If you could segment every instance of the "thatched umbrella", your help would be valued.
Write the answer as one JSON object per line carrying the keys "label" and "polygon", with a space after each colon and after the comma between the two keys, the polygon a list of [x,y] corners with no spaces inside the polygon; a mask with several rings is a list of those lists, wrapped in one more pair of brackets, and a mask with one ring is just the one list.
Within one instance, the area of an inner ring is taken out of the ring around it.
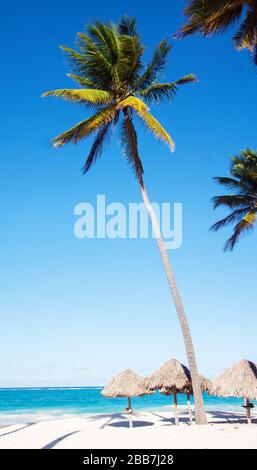
{"label": "thatched umbrella", "polygon": [[155,390],[159,389],[162,394],[169,395],[173,394],[175,422],[177,426],[179,423],[179,419],[177,401],[177,393],[187,385],[191,380],[189,369],[181,363],[175,359],[171,359],[163,364],[160,368],[144,380],[145,387],[150,390]]}
{"label": "thatched umbrella", "polygon": [[227,369],[214,381],[209,394],[224,397],[237,397],[244,398],[245,403],[244,407],[246,411],[247,423],[251,423],[251,409],[254,405],[250,403],[249,399],[256,400],[257,398],[257,366],[252,362],[245,359]]}
{"label": "thatched umbrella", "polygon": [[112,398],[123,397],[128,398],[128,406],[129,422],[129,426],[132,427],[132,418],[131,397],[138,396],[142,396],[150,393],[144,385],[143,379],[131,370],[129,368],[123,372],[112,378],[110,382],[101,392],[103,396]]}

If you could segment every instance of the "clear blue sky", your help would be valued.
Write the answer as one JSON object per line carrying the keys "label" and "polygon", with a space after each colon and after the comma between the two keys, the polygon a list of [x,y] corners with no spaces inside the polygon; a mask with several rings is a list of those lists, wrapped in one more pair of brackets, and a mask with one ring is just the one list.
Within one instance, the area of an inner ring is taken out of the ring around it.
{"label": "clear blue sky", "polygon": [[[117,21],[125,13],[136,16],[143,41],[147,46],[146,59],[156,43],[172,34],[182,22],[181,10],[184,2],[163,0],[159,8],[146,2],[84,1],[63,2],[47,0],[43,2],[6,2],[2,5],[1,50],[1,134],[0,189],[1,219],[0,244],[1,331],[0,386],[75,385],[101,384],[118,371],[130,367],[145,375],[172,356],[186,362],[180,330],[155,242],[151,240],[78,240],[73,235],[73,210],[76,203],[82,201],[95,202],[96,194],[106,194],[107,201],[140,201],[140,194],[134,177],[122,157],[116,140],[87,176],[83,176],[80,170],[88,149],[88,143],[57,150],[50,147],[49,140],[84,117],[84,109],[53,99],[40,99],[41,92],[56,88],[73,87],[74,83],[64,75],[69,71],[58,44],[73,46],[76,32],[93,19]],[[247,54],[233,51],[230,32],[210,39],[191,37],[174,44],[167,71],[167,79],[172,80],[191,72],[197,74],[200,83],[183,87],[172,104],[151,110],[161,120],[176,142],[176,151],[171,155],[166,146],[139,130],[140,151],[145,167],[146,184],[153,201],[183,202],[184,211],[183,248],[170,254],[191,326],[201,372],[213,377],[224,367],[244,357],[257,361],[256,337],[257,325],[256,296],[256,231],[241,241],[233,253],[223,253],[222,246],[231,229],[216,234],[209,232],[209,227],[223,212],[214,213],[209,199],[219,191],[211,177],[226,174],[229,168],[229,156],[248,146],[256,148],[257,74]]]}

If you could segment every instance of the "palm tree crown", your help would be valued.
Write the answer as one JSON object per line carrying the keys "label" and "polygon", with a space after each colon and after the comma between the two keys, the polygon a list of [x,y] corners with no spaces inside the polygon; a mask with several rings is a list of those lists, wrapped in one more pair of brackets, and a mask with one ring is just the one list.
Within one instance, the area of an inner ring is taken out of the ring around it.
{"label": "palm tree crown", "polygon": [[257,152],[249,149],[243,151],[237,156],[232,157],[232,163],[230,172],[232,177],[215,177],[214,179],[221,185],[234,191],[233,194],[213,197],[214,207],[225,206],[231,209],[231,213],[223,219],[215,223],[210,229],[217,231],[221,228],[231,224],[236,223],[233,234],[227,241],[224,248],[226,250],[232,250],[240,237],[248,231],[254,228],[257,218]]}
{"label": "palm tree crown", "polygon": [[53,139],[54,146],[59,147],[71,142],[76,143],[84,138],[94,135],[94,140],[82,171],[87,172],[95,161],[101,154],[104,142],[112,126],[116,126],[121,115],[123,116],[120,141],[126,158],[133,168],[142,185],[143,167],[137,149],[137,134],[132,120],[135,113],[155,136],[168,144],[169,148],[173,151],[174,145],[173,140],[163,127],[150,113],[146,103],[156,103],[172,99],[180,85],[195,81],[196,77],[192,74],[183,77],[176,81],[164,83],[158,82],[158,75],[164,69],[171,47],[167,40],[162,40],[155,50],[148,66],[143,65],[142,57],[144,49],[137,31],[135,19],[126,16],[121,19],[118,25],[112,23],[106,24],[97,21],[91,25],[87,26],[86,33],[78,33],[77,50],[61,46],[67,55],[74,73],[68,75],[82,87],[75,89],[60,89],[47,92],[42,96],[56,96],[69,101],[96,108],[94,114]]}
{"label": "palm tree crown", "polygon": [[243,16],[244,16],[240,25],[233,38],[236,49],[248,48],[253,53],[255,62],[257,65],[257,1],[255,0],[190,0],[188,6],[184,9],[184,13],[188,20],[186,24],[174,35],[178,38],[200,31],[204,36],[208,36],[224,30],[229,26],[233,24]]}

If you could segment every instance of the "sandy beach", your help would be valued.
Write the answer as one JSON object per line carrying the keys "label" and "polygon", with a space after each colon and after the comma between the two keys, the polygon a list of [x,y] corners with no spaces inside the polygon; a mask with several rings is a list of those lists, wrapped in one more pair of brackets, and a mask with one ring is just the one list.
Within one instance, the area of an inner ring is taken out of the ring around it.
{"label": "sandy beach", "polygon": [[224,448],[243,449],[257,449],[257,416],[254,417],[252,424],[246,425],[243,413],[233,413],[224,411],[208,412],[209,425],[205,426],[189,425],[187,416],[182,414],[180,425],[175,427],[171,412],[157,412],[136,412],[133,417],[133,429],[128,428],[127,416],[123,414],[95,414],[47,420],[34,423],[10,425],[0,429],[0,449],[7,449],[95,449],[116,449],[120,448],[149,449],[153,448],[164,449],[176,449],[183,448],[188,449],[197,448],[220,449]]}

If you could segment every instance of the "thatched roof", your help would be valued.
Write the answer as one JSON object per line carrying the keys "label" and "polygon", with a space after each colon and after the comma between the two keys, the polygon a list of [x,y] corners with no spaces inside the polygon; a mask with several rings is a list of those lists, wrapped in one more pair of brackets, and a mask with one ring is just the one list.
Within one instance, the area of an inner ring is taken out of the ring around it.
{"label": "thatched roof", "polygon": [[200,374],[199,373],[200,387],[202,392],[210,390],[212,386],[212,381],[206,377]]}
{"label": "thatched roof", "polygon": [[[208,391],[210,390],[212,386],[212,381],[200,374],[199,375],[200,388],[202,392]],[[192,394],[193,392],[192,385],[191,381],[180,391],[183,393],[188,393]]]}
{"label": "thatched roof", "polygon": [[148,377],[144,381],[145,386],[150,390],[161,389],[168,392],[168,389],[173,389],[174,387],[179,390],[186,386],[190,380],[190,373],[188,368],[175,359],[171,359],[163,364],[163,366]]}
{"label": "thatched roof", "polygon": [[227,369],[214,381],[211,390],[208,392],[212,395],[223,397],[237,397],[253,399],[257,399],[257,368],[254,363],[245,359],[231,367]]}
{"label": "thatched roof", "polygon": [[[173,393],[174,387],[177,392],[193,394],[190,372],[188,368],[184,365],[175,359],[171,359],[164,364],[161,368],[156,371],[144,380],[144,384],[148,389],[153,390],[159,389],[162,394],[168,395]],[[210,389],[212,384],[210,380],[203,376],[199,374],[200,384],[201,391],[205,391]]]}
{"label": "thatched roof", "polygon": [[106,397],[126,397],[141,396],[149,393],[148,392],[144,385],[143,379],[131,370],[128,369],[114,377],[110,382],[101,392],[102,395]]}

